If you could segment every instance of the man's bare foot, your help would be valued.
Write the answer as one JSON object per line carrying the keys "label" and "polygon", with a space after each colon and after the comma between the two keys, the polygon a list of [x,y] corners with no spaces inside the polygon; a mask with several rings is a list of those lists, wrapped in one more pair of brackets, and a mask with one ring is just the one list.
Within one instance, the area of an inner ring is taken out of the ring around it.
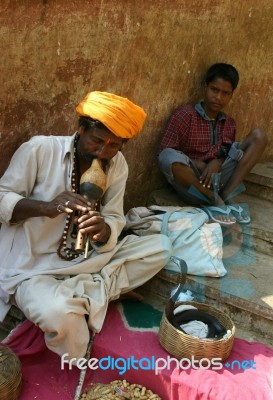
{"label": "man's bare foot", "polygon": [[141,301],[143,300],[143,296],[138,293],[134,291],[129,291],[129,292],[121,294],[119,298],[119,300],[126,300],[124,299],[128,300],[137,301]]}

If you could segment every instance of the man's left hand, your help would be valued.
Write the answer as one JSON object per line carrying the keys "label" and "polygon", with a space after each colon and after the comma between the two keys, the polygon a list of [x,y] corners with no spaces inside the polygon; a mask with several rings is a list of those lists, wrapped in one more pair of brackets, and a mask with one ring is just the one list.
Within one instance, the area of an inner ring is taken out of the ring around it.
{"label": "man's left hand", "polygon": [[104,219],[99,212],[95,211],[89,211],[78,218],[74,221],[78,224],[78,227],[82,234],[88,234],[90,241],[96,241],[104,243],[108,241],[111,233],[111,230],[108,224],[106,224]]}

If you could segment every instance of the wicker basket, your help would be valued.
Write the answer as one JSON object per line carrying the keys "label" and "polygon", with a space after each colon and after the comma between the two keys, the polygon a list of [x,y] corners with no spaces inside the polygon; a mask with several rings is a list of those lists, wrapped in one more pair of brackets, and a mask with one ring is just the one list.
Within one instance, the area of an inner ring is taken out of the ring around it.
{"label": "wicker basket", "polygon": [[[179,302],[175,303],[170,299],[166,306],[166,308],[161,321],[159,331],[159,340],[161,345],[167,352],[179,359],[184,358],[190,359],[192,355],[196,360],[200,360],[203,358],[210,360],[213,358],[219,358],[223,361],[228,357],[232,349],[235,333],[235,327],[230,317],[221,311],[205,303],[191,302]],[[173,326],[172,322],[174,318],[173,313],[174,308],[182,304],[187,304],[192,305],[202,311],[206,312],[216,318],[226,329],[231,331],[231,336],[225,339],[201,339],[184,333]]]}
{"label": "wicker basket", "polygon": [[21,364],[19,359],[15,353],[11,351],[8,347],[0,346],[0,400],[17,400],[19,397],[21,389],[22,379],[21,368]]}

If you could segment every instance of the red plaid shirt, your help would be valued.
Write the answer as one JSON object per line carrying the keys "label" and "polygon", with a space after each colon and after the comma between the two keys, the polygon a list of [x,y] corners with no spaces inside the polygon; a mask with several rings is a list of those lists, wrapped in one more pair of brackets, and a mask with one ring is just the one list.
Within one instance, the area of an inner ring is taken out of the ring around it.
{"label": "red plaid shirt", "polygon": [[235,120],[223,113],[219,113],[216,121],[209,120],[199,102],[195,106],[191,105],[187,105],[178,107],[171,117],[169,121],[160,146],[160,152],[166,148],[172,148],[183,152],[191,159],[196,159],[204,161],[214,159],[221,146],[234,143],[236,131],[236,125]]}

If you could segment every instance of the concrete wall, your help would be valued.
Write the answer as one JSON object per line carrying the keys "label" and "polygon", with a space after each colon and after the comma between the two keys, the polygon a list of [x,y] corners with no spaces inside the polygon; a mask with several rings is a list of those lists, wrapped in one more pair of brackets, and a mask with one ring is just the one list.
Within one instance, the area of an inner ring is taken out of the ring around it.
{"label": "concrete wall", "polygon": [[[160,187],[164,182],[158,170],[156,156],[157,148],[166,119],[178,104],[197,100],[201,97],[200,83],[203,73],[209,65],[215,62],[229,62],[237,67],[242,78],[228,110],[238,121],[238,139],[246,134],[250,128],[258,126],[267,132],[272,140],[273,136],[272,114],[273,110],[273,43],[272,26],[273,0],[246,0],[238,2],[231,0],[84,0],[0,0],[1,70],[0,113],[1,157],[0,176],[4,171],[13,152],[24,141],[35,134],[71,134],[76,128],[77,120],[74,108],[87,92],[94,90],[110,91],[129,98],[143,107],[149,115],[143,133],[127,144],[124,153],[129,163],[130,171],[126,199],[126,208],[143,204],[151,189]],[[269,146],[263,160],[273,160],[273,149]]]}

